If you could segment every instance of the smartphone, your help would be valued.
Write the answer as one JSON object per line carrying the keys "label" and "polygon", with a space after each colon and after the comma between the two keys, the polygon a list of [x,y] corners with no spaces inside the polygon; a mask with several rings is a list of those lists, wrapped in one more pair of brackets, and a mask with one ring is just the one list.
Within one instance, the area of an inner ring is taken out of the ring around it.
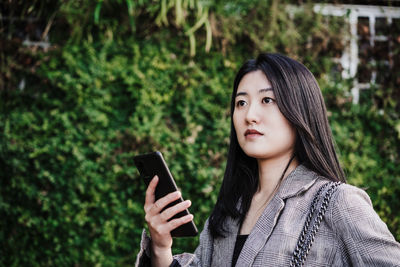
{"label": "smartphone", "polygon": [[[157,200],[165,196],[170,193],[178,190],[178,189],[169,169],[160,151],[150,153],[138,155],[134,157],[134,162],[142,178],[147,186],[155,175],[159,176],[159,180],[155,192],[155,199]],[[192,221],[178,227],[171,231],[171,236],[176,237],[184,237],[193,236],[197,235],[198,231],[193,221]],[[170,220],[184,216],[189,214],[188,208],[175,215]],[[175,205],[180,202],[183,202],[183,198],[181,196],[179,200],[174,201],[165,207],[163,210]]]}

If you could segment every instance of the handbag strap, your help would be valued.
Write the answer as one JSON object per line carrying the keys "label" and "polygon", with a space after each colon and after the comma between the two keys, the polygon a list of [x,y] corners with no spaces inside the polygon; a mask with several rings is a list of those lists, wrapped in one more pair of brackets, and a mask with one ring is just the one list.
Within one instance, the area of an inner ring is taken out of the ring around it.
{"label": "handbag strap", "polygon": [[333,193],[334,193],[341,182],[330,182],[326,183],[320,187],[313,200],[304,226],[291,259],[290,263],[290,267],[298,267],[303,266],[307,256],[314,241],[316,233],[318,232],[320,224],[323,219]]}

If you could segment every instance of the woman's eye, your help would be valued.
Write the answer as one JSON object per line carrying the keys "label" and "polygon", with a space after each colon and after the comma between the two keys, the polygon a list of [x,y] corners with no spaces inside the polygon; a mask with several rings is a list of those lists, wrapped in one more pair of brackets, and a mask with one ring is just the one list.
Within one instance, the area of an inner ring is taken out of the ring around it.
{"label": "woman's eye", "polygon": [[236,105],[237,107],[241,107],[246,105],[246,102],[244,100],[241,100],[237,101]]}
{"label": "woman's eye", "polygon": [[274,100],[273,99],[269,97],[266,97],[262,99],[262,102],[266,104],[272,103]]}

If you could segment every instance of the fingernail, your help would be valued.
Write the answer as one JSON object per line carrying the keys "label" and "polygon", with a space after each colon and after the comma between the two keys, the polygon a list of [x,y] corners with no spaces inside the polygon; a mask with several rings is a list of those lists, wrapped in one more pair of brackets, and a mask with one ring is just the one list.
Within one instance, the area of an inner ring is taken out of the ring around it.
{"label": "fingernail", "polygon": [[190,206],[191,205],[191,201],[189,200],[184,201],[186,202],[186,204]]}

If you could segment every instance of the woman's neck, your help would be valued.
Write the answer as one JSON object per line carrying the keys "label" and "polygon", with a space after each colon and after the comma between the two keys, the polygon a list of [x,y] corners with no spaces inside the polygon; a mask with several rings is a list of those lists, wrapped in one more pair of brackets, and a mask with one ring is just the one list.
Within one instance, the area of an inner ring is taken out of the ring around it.
{"label": "woman's neck", "polygon": [[[240,234],[249,234],[253,228],[256,222],[278,188],[282,176],[287,166],[288,167],[284,175],[283,179],[292,171],[297,167],[298,163],[296,158],[292,159],[290,155],[289,157],[284,157],[279,160],[262,160],[258,159],[259,173],[259,188],[253,196],[252,200],[251,205],[246,215],[246,217],[240,229]],[[289,166],[287,164],[290,162]]]}
{"label": "woman's neck", "polygon": [[[296,157],[292,159],[292,155],[285,155],[279,158],[269,159],[258,159],[259,183],[259,187],[256,194],[260,193],[265,196],[265,195],[269,196],[274,193],[274,191],[277,187],[281,181],[282,176],[287,166],[287,169],[282,179],[282,182],[287,176],[287,175],[291,173],[299,164]],[[290,163],[288,167],[289,161]]]}

